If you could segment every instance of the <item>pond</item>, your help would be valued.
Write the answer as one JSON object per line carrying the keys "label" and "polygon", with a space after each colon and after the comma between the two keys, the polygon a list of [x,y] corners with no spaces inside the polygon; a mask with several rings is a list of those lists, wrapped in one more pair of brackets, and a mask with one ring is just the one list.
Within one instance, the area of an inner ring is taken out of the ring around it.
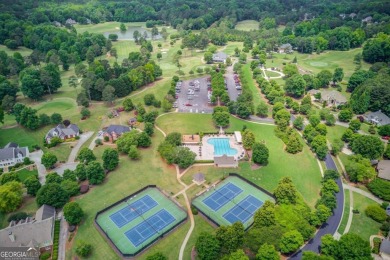
{"label": "pond", "polygon": [[[128,26],[126,31],[123,32],[118,30],[116,31],[111,31],[103,33],[103,34],[107,39],[110,33],[111,34],[117,34],[118,36],[118,40],[134,40],[133,35],[135,31],[139,31],[142,36],[146,35],[147,37],[145,38],[150,39],[151,39],[151,32],[139,26]],[[154,39],[160,39],[162,38],[160,34],[155,36],[154,35]]]}

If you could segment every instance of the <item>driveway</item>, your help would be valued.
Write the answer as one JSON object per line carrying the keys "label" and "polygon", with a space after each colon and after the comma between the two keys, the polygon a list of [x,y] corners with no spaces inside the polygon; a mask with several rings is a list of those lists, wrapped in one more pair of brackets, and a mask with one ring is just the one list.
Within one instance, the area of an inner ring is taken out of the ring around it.
{"label": "driveway", "polygon": [[[342,217],[344,201],[344,192],[342,182],[339,177],[336,181],[340,191],[336,195],[337,205],[333,212],[333,215],[329,218],[328,218],[327,222],[322,225],[319,230],[316,234],[314,238],[309,241],[303,248],[290,257],[290,259],[302,259],[302,251],[312,251],[318,254],[320,251],[321,237],[327,234],[334,235],[337,231],[340,222]],[[330,154],[327,155],[325,162],[327,169],[337,170],[336,166]]]}
{"label": "driveway", "polygon": [[87,132],[80,135],[80,138],[75,146],[73,147],[71,152],[68,158],[68,163],[72,163],[74,162],[81,147],[93,134],[95,132]]}
{"label": "driveway", "polygon": [[59,165],[61,166],[56,167],[53,171],[57,173],[62,176],[65,170],[68,169],[74,171],[79,163],[80,162],[73,162],[69,163],[70,162]]}
{"label": "driveway", "polygon": [[63,211],[62,211],[58,213],[58,217],[61,219],[60,226],[59,244],[58,251],[58,259],[61,260],[65,260],[66,243],[68,235],[68,225],[66,221],[63,216]]}
{"label": "driveway", "polygon": [[43,154],[43,152],[44,151],[41,150],[37,151],[30,153],[29,158],[33,161],[34,161],[37,167],[38,173],[38,177],[41,184],[43,184],[45,183],[46,169],[41,163],[41,158]]}

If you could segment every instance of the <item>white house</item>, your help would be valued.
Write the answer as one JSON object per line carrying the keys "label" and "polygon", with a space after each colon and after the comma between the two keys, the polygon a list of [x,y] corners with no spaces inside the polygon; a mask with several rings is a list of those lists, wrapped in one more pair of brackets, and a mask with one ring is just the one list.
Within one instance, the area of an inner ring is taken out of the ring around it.
{"label": "white house", "polygon": [[212,58],[214,63],[226,63],[226,58],[227,60],[228,56],[226,53],[222,52],[219,52],[212,55],[214,56]]}
{"label": "white house", "polygon": [[379,126],[382,126],[390,124],[390,118],[383,113],[379,110],[380,111],[372,112],[368,113],[364,115],[364,119],[368,122]]}
{"label": "white house", "polygon": [[18,163],[22,163],[24,159],[24,158],[29,156],[29,152],[28,147],[19,147],[19,145],[15,143],[10,142],[2,149],[0,149],[0,168],[10,167],[13,166]]}

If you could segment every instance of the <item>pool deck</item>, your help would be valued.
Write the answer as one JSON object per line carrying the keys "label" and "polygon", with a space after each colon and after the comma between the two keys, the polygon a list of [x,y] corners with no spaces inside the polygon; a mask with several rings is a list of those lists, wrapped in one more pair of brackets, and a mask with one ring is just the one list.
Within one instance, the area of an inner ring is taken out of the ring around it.
{"label": "pool deck", "polygon": [[235,139],[234,135],[230,135],[220,134],[219,135],[215,134],[216,135],[207,135],[202,138],[202,145],[184,145],[184,147],[187,147],[196,154],[196,156],[195,160],[214,160],[214,147],[213,145],[208,143],[208,140],[212,138],[229,138],[229,143],[231,148],[237,149],[237,153],[238,154],[234,155],[235,159],[236,159],[245,152],[241,144],[238,144]]}

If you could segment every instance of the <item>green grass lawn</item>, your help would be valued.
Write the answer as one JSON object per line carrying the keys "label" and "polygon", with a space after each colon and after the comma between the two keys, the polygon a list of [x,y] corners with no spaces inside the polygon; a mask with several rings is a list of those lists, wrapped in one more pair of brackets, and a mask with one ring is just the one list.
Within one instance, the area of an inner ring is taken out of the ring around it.
{"label": "green grass lawn", "polygon": [[[304,152],[294,155],[289,154],[283,150],[284,145],[282,141],[274,135],[274,127],[272,126],[255,124],[231,117],[230,122],[230,126],[227,131],[241,130],[244,125],[249,129],[254,132],[257,141],[264,140],[270,151],[269,164],[259,169],[252,169],[250,163],[241,163],[238,169],[213,169],[210,171],[222,173],[227,172],[236,171],[244,177],[266,189],[272,192],[276,187],[279,180],[285,176],[290,176],[300,192],[303,196],[308,204],[313,207],[319,195],[321,176],[317,163],[313,155],[305,145]],[[200,131],[207,132],[216,130],[212,123],[211,115],[199,114],[175,114],[162,115],[157,121],[157,125],[167,133],[176,131],[187,134],[196,133]]]}
{"label": "green grass lawn", "polygon": [[0,147],[2,147],[8,143],[9,142],[15,142],[19,144],[19,146],[28,146],[32,151],[32,146],[37,144],[43,147],[43,139],[47,132],[52,126],[48,126],[39,129],[35,131],[31,131],[20,127],[18,127],[7,129],[1,129],[0,132]]}
{"label": "green grass lawn", "polygon": [[259,22],[255,20],[245,20],[237,23],[235,27],[236,30],[248,31],[253,30],[258,30],[259,28]]}
{"label": "green grass lawn", "polygon": [[219,49],[219,51],[222,51],[231,56],[235,54],[234,50],[236,49],[234,48],[237,48],[241,50],[243,47],[243,42],[228,42],[225,46]]}
{"label": "green grass lawn", "polygon": [[31,176],[35,176],[38,177],[38,172],[39,171],[35,170],[30,171],[26,169],[21,169],[23,170],[17,171],[19,179],[22,182],[26,181],[24,180]]}
{"label": "green grass lawn", "polygon": [[[149,184],[156,184],[160,188],[168,193],[176,193],[182,188],[177,182],[174,167],[168,166],[161,159],[156,150],[158,145],[163,139],[162,135],[157,131],[152,139],[152,145],[150,148],[141,150],[141,159],[138,161],[133,161],[124,155],[120,157],[120,163],[117,169],[109,174],[104,184],[94,187],[88,194],[75,198],[86,214],[85,222],[79,228],[75,238],[75,242],[82,240],[98,246],[94,246],[92,258],[99,256],[99,259],[119,259],[119,258],[95,228],[93,222],[96,212]],[[150,252],[161,251],[171,259],[176,259],[181,245],[176,241],[182,241],[190,225],[187,223],[182,226],[152,247]],[[67,259],[71,259],[75,255],[73,247],[67,253]],[[94,154],[99,158],[105,146],[99,148]],[[143,260],[149,252],[139,257]]]}
{"label": "green grass lawn", "polygon": [[253,95],[253,103],[256,108],[260,103],[261,101],[260,90],[252,77],[252,73],[250,68],[250,64],[247,64],[242,67],[242,77],[244,78],[240,79],[244,82],[246,82],[247,91],[250,91]]}
{"label": "green grass lawn", "polygon": [[44,151],[48,151],[52,153],[57,157],[58,161],[62,162],[66,162],[67,161],[71,151],[71,146],[73,146],[77,143],[76,142],[68,143],[65,142],[58,145],[49,149],[45,148]]}
{"label": "green grass lawn", "polygon": [[24,196],[23,199],[21,206],[15,211],[11,213],[5,214],[7,213],[0,213],[0,227],[1,229],[7,227],[9,223],[8,223],[7,219],[13,214],[17,213],[18,212],[25,212],[31,215],[32,216],[34,216],[36,211],[38,210],[38,206],[37,205],[34,197],[27,195],[28,196]]}
{"label": "green grass lawn", "polygon": [[327,138],[329,141],[329,142],[333,143],[335,139],[337,139],[341,140],[342,136],[347,129],[347,128],[342,126],[336,125],[334,126],[327,126]]}
{"label": "green grass lawn", "polygon": [[339,227],[338,232],[341,234],[343,234],[347,224],[350,212],[350,191],[346,189],[344,189],[344,208],[343,217]]}
{"label": "green grass lawn", "polygon": [[15,50],[12,50],[8,48],[4,45],[0,45],[0,51],[3,51],[7,53],[7,55],[12,55],[16,52],[19,52],[23,57],[28,56],[32,53],[32,50],[22,46],[23,47],[19,47]]}
{"label": "green grass lawn", "polygon": [[268,71],[266,70],[265,72],[268,77],[279,77],[280,75],[281,74],[272,71]]}
{"label": "green grass lawn", "polygon": [[[82,33],[87,31],[91,33],[103,33],[109,31],[119,31],[120,22],[105,22],[107,23],[91,24],[85,25],[77,24],[74,26],[79,34],[83,34]],[[145,27],[146,22],[133,22],[129,23],[125,23],[126,26],[136,26]]]}
{"label": "green grass lawn", "polygon": [[354,200],[354,204],[353,208],[359,210],[360,214],[354,214],[352,223],[349,232],[357,234],[364,239],[368,241],[371,235],[375,235],[379,233],[379,228],[381,224],[375,221],[370,218],[365,214],[365,210],[369,205],[376,204],[374,201],[364,196],[357,193],[353,193]]}

